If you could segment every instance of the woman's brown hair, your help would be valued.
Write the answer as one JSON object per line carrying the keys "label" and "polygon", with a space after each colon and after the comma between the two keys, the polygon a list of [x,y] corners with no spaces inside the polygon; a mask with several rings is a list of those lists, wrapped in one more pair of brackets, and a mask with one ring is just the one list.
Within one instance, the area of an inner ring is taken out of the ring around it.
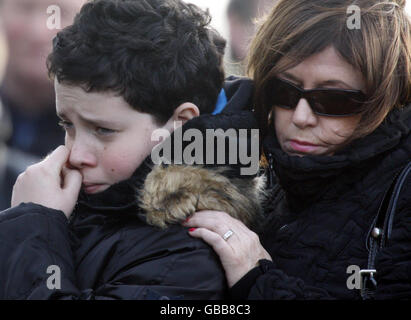
{"label": "woman's brown hair", "polygon": [[[362,137],[372,132],[382,123],[389,112],[394,108],[401,108],[411,100],[411,48],[410,21],[405,11],[405,0],[279,0],[269,16],[261,26],[251,46],[248,65],[248,75],[255,80],[255,109],[262,131],[262,137],[267,133],[268,117],[272,107],[266,99],[264,94],[268,81],[276,75],[298,64],[312,55],[320,52],[330,46],[334,46],[340,55],[356,69],[360,71],[365,79],[367,100],[362,118],[353,138]],[[356,5],[360,10],[361,16],[360,29],[348,28],[347,21],[352,14],[346,12],[350,5]],[[280,61],[283,56],[288,58]]]}

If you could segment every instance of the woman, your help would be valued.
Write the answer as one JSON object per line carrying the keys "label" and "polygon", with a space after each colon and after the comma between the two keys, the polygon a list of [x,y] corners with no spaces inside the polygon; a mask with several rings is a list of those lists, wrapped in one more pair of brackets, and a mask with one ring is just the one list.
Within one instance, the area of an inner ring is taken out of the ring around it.
{"label": "woman", "polygon": [[[359,290],[359,269],[367,269],[369,250],[368,235],[381,203],[394,178],[411,159],[411,70],[410,63],[411,53],[410,22],[404,11],[405,1],[358,0],[354,3],[360,11],[360,28],[351,28],[347,22],[354,13],[346,14],[352,0],[280,0],[260,29],[252,45],[249,63],[249,72],[255,83],[255,111],[263,133],[263,152],[269,163],[272,188],[271,197],[266,209],[267,221],[260,238],[241,223],[222,212],[208,211],[197,212],[185,225],[191,227],[190,234],[194,237],[202,238],[214,248],[222,261],[233,298],[264,299],[357,299],[371,297],[366,291]],[[375,299],[411,298],[411,175],[409,175],[399,196],[390,241],[377,253],[374,273],[365,274],[367,289],[373,289]],[[368,285],[377,283],[376,290]],[[375,240],[380,236],[374,232]]]}

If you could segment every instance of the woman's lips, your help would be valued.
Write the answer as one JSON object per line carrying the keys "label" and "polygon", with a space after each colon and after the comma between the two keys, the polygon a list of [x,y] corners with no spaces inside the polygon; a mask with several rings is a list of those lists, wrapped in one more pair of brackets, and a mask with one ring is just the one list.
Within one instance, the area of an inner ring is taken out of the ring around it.
{"label": "woman's lips", "polygon": [[290,144],[291,148],[298,152],[306,153],[310,153],[316,151],[319,147],[319,145],[312,144],[307,142],[295,140],[290,140]]}

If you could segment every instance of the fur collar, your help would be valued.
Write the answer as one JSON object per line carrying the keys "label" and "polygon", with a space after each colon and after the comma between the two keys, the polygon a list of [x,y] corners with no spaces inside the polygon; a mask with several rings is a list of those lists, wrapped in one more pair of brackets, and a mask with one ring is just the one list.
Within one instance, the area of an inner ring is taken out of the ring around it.
{"label": "fur collar", "polygon": [[182,222],[196,211],[207,210],[223,211],[240,220],[249,227],[256,228],[262,215],[263,188],[264,190],[265,180],[263,176],[247,178],[230,177],[230,167],[212,168],[206,168],[198,166],[176,165],[165,166],[156,166],[148,176],[140,193],[141,208],[145,210],[148,223],[163,228],[168,224]]}

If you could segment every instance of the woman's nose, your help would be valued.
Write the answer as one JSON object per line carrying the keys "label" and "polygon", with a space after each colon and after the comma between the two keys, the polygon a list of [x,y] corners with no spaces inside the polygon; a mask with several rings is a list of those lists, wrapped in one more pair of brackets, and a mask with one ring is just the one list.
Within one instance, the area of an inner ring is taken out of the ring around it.
{"label": "woman's nose", "polygon": [[315,126],[317,125],[317,121],[318,119],[316,114],[314,114],[314,113],[306,99],[302,98],[303,99],[300,99],[294,111],[292,120],[295,125],[299,128],[302,129],[309,126]]}

